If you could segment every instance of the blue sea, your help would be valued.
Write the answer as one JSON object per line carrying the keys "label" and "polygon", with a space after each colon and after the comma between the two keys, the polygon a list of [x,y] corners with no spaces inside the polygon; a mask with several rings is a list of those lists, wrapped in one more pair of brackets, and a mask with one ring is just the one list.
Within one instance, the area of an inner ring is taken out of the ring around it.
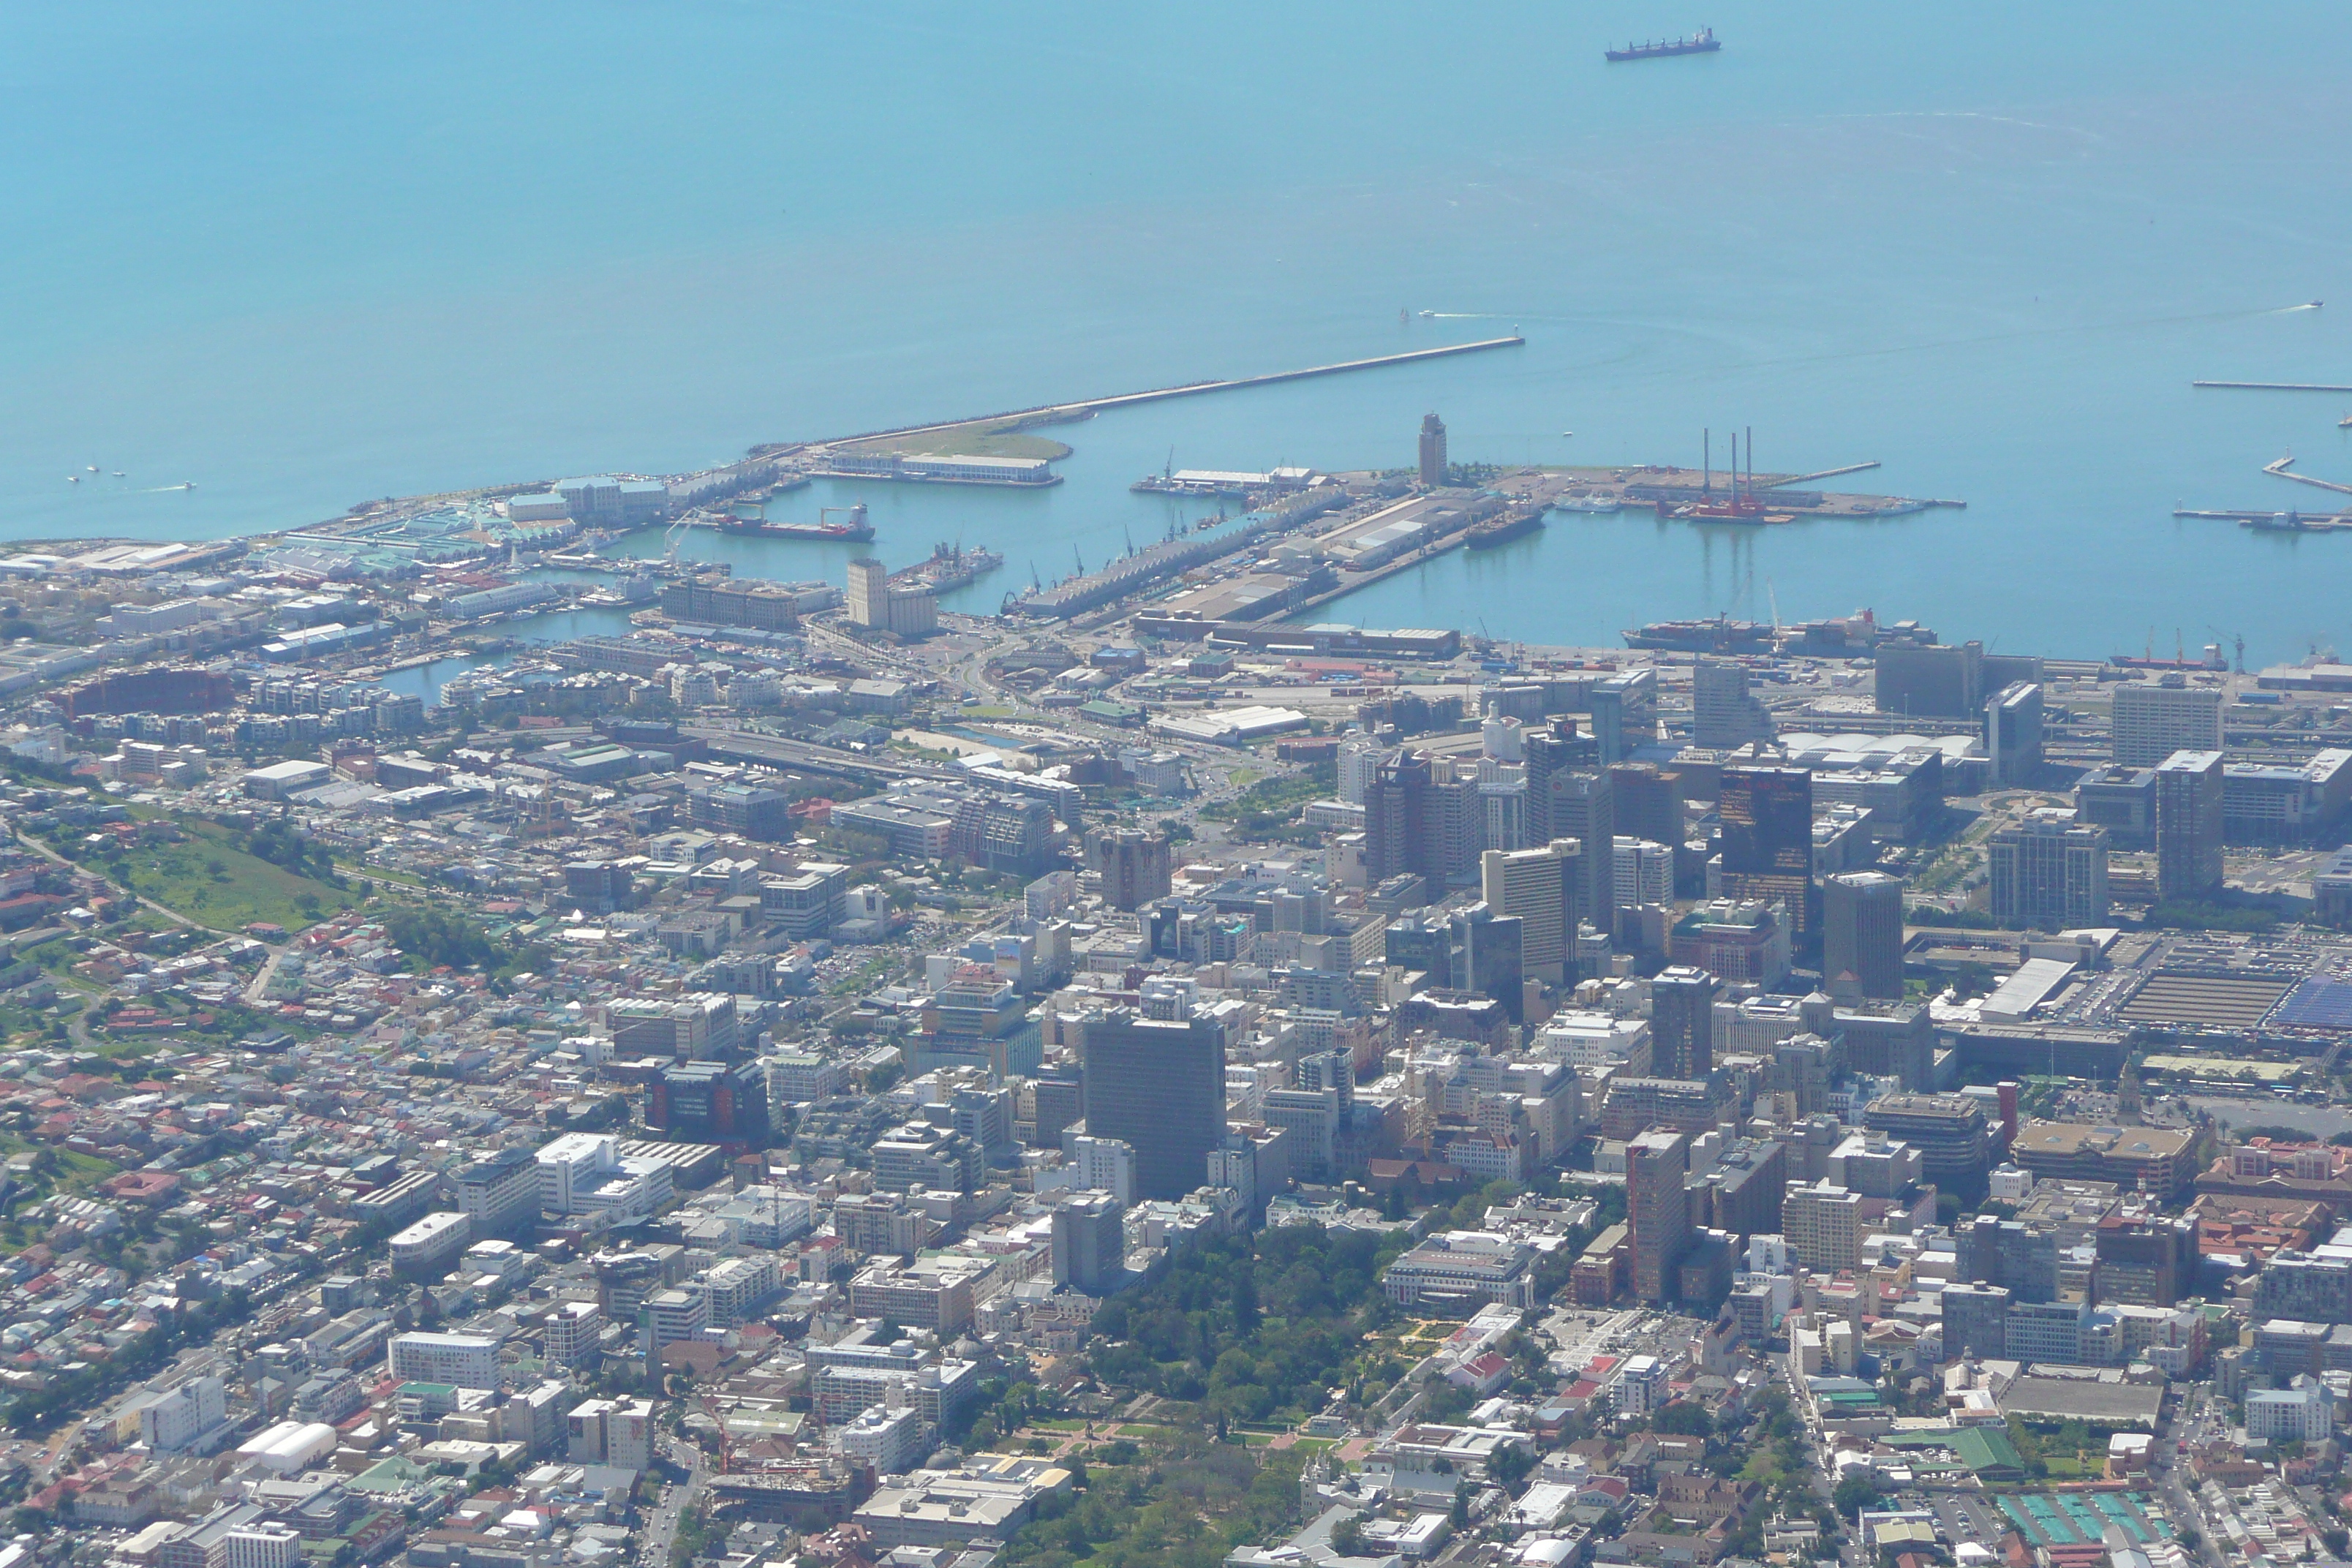
{"label": "blue sea", "polygon": [[[322,521],[362,499],[604,469],[676,471],[732,458],[751,446],[1524,331],[1520,350],[1135,409],[1066,428],[1066,484],[1034,495],[819,484],[779,511],[866,500],[894,566],[958,537],[1010,557],[960,607],[1101,559],[1201,512],[1126,489],[1160,467],[1404,466],[1421,415],[1438,410],[1460,460],[1696,464],[1704,429],[1753,428],[1759,466],[1788,472],[1879,460],[1853,488],[1967,500],[1967,510],[1742,533],[1623,517],[1568,520],[1495,552],[1454,553],[1331,606],[1331,618],[1601,644],[1638,620],[1715,613],[1794,619],[1869,607],[2008,650],[2084,656],[2242,638],[2250,663],[2345,643],[2352,538],[2268,535],[2169,516],[2174,506],[2328,510],[2329,496],[2260,471],[2288,450],[2310,474],[2352,481],[2347,395],[2192,391],[2193,377],[2352,382],[2346,103],[2339,89],[2352,17],[2342,6],[1768,4],[1202,5],[593,0],[364,7],[232,1],[206,7],[100,2],[0,15],[1,292],[0,538],[226,536]],[[842,550],[698,539],[760,575],[839,577]],[[1609,67],[1602,47],[1708,26],[1720,54]]]}

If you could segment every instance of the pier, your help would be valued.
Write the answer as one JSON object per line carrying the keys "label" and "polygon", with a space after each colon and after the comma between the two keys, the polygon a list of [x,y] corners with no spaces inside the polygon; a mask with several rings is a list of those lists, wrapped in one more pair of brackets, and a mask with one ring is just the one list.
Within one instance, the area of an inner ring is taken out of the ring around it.
{"label": "pier", "polygon": [[835,447],[890,438],[923,436],[980,425],[1018,426],[1070,422],[1109,409],[1423,362],[1524,345],[1525,336],[1515,333],[1507,336],[1243,377],[1201,381],[1141,391],[830,438],[821,442],[774,443],[753,448],[752,458],[763,458],[815,446]]}
{"label": "pier", "polygon": [[2293,457],[2289,455],[2264,466],[2263,472],[2278,477],[2344,495],[2352,495],[2352,486],[2323,479],[2292,471]]}
{"label": "pier", "polygon": [[2352,385],[2327,384],[2305,384],[2211,380],[2195,380],[2191,386],[2198,388],[2251,390],[2311,393],[2352,393]]}

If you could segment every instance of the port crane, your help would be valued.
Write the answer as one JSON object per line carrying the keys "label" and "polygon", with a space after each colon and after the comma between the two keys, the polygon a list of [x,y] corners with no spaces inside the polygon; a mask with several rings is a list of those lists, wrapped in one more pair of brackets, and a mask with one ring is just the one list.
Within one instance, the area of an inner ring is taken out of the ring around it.
{"label": "port crane", "polygon": [[691,526],[689,518],[680,517],[666,532],[664,561],[668,567],[674,568],[678,564],[679,549],[685,532]]}

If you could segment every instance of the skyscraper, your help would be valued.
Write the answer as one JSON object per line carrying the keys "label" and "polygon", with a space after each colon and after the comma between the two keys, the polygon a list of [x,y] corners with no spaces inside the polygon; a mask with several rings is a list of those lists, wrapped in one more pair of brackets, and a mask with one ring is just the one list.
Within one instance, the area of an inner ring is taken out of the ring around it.
{"label": "skyscraper", "polygon": [[1444,486],[1447,481],[1449,469],[1446,428],[1433,410],[1425,416],[1420,428],[1418,452],[1419,481],[1425,487]]}
{"label": "skyscraper", "polygon": [[1636,748],[1655,739],[1656,675],[1654,668],[1645,667],[1606,678],[1593,684],[1589,699],[1591,727],[1597,751],[1597,761],[1605,767],[1623,761]]}
{"label": "skyscraper", "polygon": [[1528,829],[1531,844],[1545,844],[1563,835],[1553,827],[1550,776],[1568,768],[1597,766],[1598,746],[1592,736],[1577,734],[1574,719],[1563,716],[1553,718],[1548,727],[1525,726],[1520,736],[1528,790]]}
{"label": "skyscraper", "polygon": [[1429,874],[1428,855],[1430,801],[1430,768],[1426,757],[1416,752],[1400,751],[1390,754],[1378,764],[1365,796],[1366,825],[1365,868],[1367,881],[1373,886],[1402,873]]}
{"label": "skyscraper", "polygon": [[2220,893],[2224,879],[2223,847],[2224,822],[2222,752],[2216,751],[2176,751],[2156,767],[2158,888],[2159,900],[2209,899]]}
{"label": "skyscraper", "polygon": [[1489,849],[1481,859],[1481,891],[1486,903],[1496,914],[1517,918],[1522,922],[1523,963],[1528,975],[1557,983],[1565,978],[1565,966],[1572,956],[1580,845],[1562,839],[1544,847],[1508,852]]}
{"label": "skyscraper", "polygon": [[2084,823],[2077,813],[2061,808],[2040,808],[1997,830],[1989,840],[1990,912],[1998,922],[2046,931],[2084,929],[2105,925],[2108,916],[2107,864],[2109,843],[2105,829]]}
{"label": "skyscraper", "polygon": [[1645,1302],[1664,1302],[1675,1295],[1676,1266],[1688,1247],[1691,1235],[1686,1191],[1688,1140],[1685,1134],[1668,1128],[1653,1128],[1630,1140],[1627,1146],[1627,1193],[1634,1294]]}
{"label": "skyscraper", "polygon": [[1694,744],[1710,749],[1731,750],[1756,741],[1770,741],[1776,733],[1772,719],[1761,701],[1748,691],[1746,669],[1736,663],[1701,657],[1693,667]]}
{"label": "skyscraper", "polygon": [[1202,1184],[1208,1153],[1223,1142],[1225,1045],[1223,1026],[1200,1014],[1180,1020],[1149,1019],[1133,1008],[1120,1007],[1085,1024],[1082,1034],[1084,1117],[1089,1136],[1121,1140],[1135,1150],[1137,1193],[1142,1198],[1176,1199]]}
{"label": "skyscraper", "polygon": [[1654,842],[1674,848],[1684,845],[1686,835],[1681,773],[1645,763],[1620,763],[1610,767],[1614,824],[1618,835]]}
{"label": "skyscraper", "polygon": [[2111,699],[2111,731],[2115,762],[2132,766],[2153,766],[2178,751],[2218,752],[2223,744],[2223,694],[2219,689],[2171,686],[2158,682],[2116,686]]}
{"label": "skyscraper", "polygon": [[1651,1021],[1652,1077],[1697,1081],[1706,1079],[1712,1070],[1713,1007],[1722,987],[1715,975],[1689,965],[1670,965],[1651,981],[1652,1015]]}
{"label": "skyscraper", "polygon": [[1899,999],[1904,994],[1903,961],[1904,926],[1902,879],[1874,870],[1832,876],[1823,884],[1823,978],[1833,982],[1841,975],[1851,974],[1866,998]]}
{"label": "skyscraper", "polygon": [[1170,894],[1171,880],[1170,845],[1166,836],[1122,826],[1099,826],[1087,832],[1085,842],[1087,868],[1100,875],[1103,899],[1117,910],[1131,911]]}
{"label": "skyscraper", "polygon": [[1576,872],[1578,882],[1577,914],[1605,932],[1613,923],[1614,897],[1613,850],[1616,831],[1611,775],[1583,767],[1553,772],[1546,783],[1549,795],[1549,829],[1552,840],[1575,839],[1580,847]]}
{"label": "skyscraper", "polygon": [[1525,1022],[1524,995],[1523,922],[1516,917],[1500,916],[1485,902],[1476,902],[1450,915],[1448,940],[1454,988],[1490,997],[1503,1004],[1513,1024]]}
{"label": "skyscraper", "polygon": [[1811,893],[1812,817],[1811,773],[1801,769],[1727,766],[1721,770],[1718,807],[1722,822],[1722,892],[1731,899],[1782,901],[1801,947],[1817,932],[1817,922]]}
{"label": "skyscraper", "polygon": [[2002,784],[2023,784],[2034,781],[2043,762],[2043,689],[2039,684],[2017,681],[1988,700],[1985,715],[1985,740],[1988,761],[1994,779]]}

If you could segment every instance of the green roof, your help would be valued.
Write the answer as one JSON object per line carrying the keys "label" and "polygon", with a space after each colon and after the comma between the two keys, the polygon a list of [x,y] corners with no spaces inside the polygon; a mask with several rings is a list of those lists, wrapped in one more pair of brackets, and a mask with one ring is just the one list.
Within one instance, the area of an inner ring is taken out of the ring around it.
{"label": "green roof", "polygon": [[2024,1461],[2003,1429],[1969,1426],[1959,1431],[1951,1446],[1959,1458],[1971,1470],[1979,1472],[1996,1468],[2022,1469]]}

